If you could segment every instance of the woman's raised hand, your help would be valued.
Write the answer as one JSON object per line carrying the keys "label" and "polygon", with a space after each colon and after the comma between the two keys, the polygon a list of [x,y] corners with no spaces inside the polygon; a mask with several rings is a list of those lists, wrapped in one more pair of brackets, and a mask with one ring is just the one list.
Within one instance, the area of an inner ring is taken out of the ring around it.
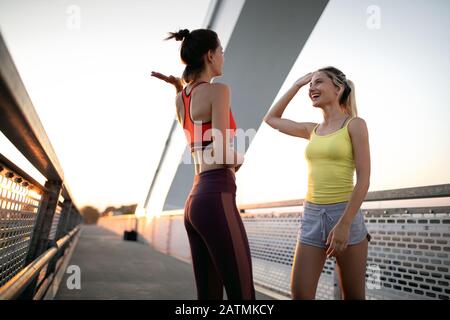
{"label": "woman's raised hand", "polygon": [[171,76],[167,76],[163,74],[158,72],[152,71],[151,76],[155,77],[168,83],[173,85],[176,89],[177,93],[183,90],[183,87],[181,79],[177,77],[170,75]]}
{"label": "woman's raised hand", "polygon": [[300,88],[307,84],[311,81],[313,74],[313,72],[310,72],[297,80],[293,85],[299,88]]}

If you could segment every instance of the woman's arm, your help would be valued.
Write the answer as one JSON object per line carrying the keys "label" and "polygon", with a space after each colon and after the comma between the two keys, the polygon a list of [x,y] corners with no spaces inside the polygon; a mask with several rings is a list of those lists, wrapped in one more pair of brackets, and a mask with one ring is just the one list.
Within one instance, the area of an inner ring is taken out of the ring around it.
{"label": "woman's arm", "polygon": [[354,118],[348,125],[348,130],[351,138],[353,149],[353,153],[357,178],[357,182],[354,188],[349,201],[339,221],[331,232],[327,240],[330,245],[326,254],[332,256],[338,254],[346,248],[351,224],[362,204],[367,194],[370,184],[370,174],[371,170],[370,157],[370,151],[368,133],[366,122],[361,118]]}
{"label": "woman's arm", "polygon": [[235,167],[237,170],[242,164],[244,159],[243,155],[236,152],[230,145],[228,137],[230,133],[229,129],[230,117],[230,90],[227,85],[219,83],[211,84],[212,92],[211,98],[212,116],[212,129],[214,162],[218,164],[223,164],[227,167]]}
{"label": "woman's arm", "polygon": [[174,86],[176,90],[176,94],[175,103],[177,109],[176,111],[176,115],[178,120],[180,124],[184,124],[183,123],[180,113],[181,108],[178,107],[179,103],[180,98],[181,100],[180,93],[183,89],[183,87],[181,79],[173,76],[172,75],[168,76],[158,72],[152,71],[150,75],[154,77],[164,81]]}
{"label": "woman's arm", "polygon": [[287,119],[281,118],[287,106],[300,89],[302,87],[310,82],[312,77],[312,73],[309,73],[298,80],[294,84],[274,105],[269,111],[264,118],[264,120],[267,124],[273,128],[278,130],[283,133],[290,135],[307,139],[309,139],[311,130],[317,123],[305,122],[300,123]]}

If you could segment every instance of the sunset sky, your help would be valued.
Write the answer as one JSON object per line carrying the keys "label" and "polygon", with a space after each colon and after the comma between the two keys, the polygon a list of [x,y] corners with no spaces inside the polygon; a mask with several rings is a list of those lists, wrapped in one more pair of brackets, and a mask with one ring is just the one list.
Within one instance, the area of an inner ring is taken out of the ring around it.
{"label": "sunset sky", "polygon": [[[182,1],[178,0],[152,1],[0,1],[0,28],[27,90],[60,161],[68,183],[79,206],[90,204],[102,210],[107,206],[142,202],[145,198],[175,115],[174,102],[174,89],[150,77],[151,70],[180,75],[183,69],[179,56],[179,42],[163,40],[167,33],[182,28],[194,29],[202,26],[209,6],[209,0]],[[371,150],[372,170],[370,191],[446,183],[450,183],[449,108],[450,43],[445,39],[450,38],[450,1],[367,1],[335,0],[329,3],[281,88],[278,99],[296,79],[308,72],[329,65],[337,66],[355,83],[359,116],[367,121]],[[307,168],[303,153],[308,141],[286,136],[262,123],[246,157],[245,164],[237,175],[239,203],[303,198],[306,192]],[[297,121],[322,122],[322,113],[311,106],[306,89],[302,89],[287,110],[285,116]],[[42,178],[0,133],[0,151],[43,183]],[[369,24],[372,5],[379,10],[379,25]],[[79,12],[79,20],[73,21],[74,12]]]}

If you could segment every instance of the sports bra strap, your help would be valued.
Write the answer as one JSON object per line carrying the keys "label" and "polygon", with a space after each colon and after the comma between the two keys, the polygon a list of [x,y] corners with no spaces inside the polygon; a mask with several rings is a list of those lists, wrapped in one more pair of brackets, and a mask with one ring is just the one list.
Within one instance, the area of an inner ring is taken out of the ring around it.
{"label": "sports bra strap", "polygon": [[185,128],[186,120],[189,116],[190,121],[193,122],[193,121],[190,114],[190,101],[191,97],[190,96],[195,88],[199,85],[203,83],[207,83],[206,81],[202,81],[193,85],[190,91],[189,96],[186,92],[187,85],[182,91],[182,96],[185,113],[183,125],[183,128]]}
{"label": "sports bra strap", "polygon": [[190,91],[188,95],[186,91],[187,87],[187,86],[183,89],[185,90],[183,90],[186,97],[189,97],[190,95],[197,86],[204,83],[208,83],[206,81],[203,81],[199,82],[195,84],[192,86]]}

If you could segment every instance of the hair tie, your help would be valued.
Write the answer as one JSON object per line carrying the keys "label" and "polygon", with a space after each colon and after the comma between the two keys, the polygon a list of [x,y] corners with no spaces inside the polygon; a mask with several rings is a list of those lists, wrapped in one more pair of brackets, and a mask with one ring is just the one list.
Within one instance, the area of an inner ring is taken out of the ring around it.
{"label": "hair tie", "polygon": [[180,30],[175,36],[175,39],[178,41],[182,41],[182,40],[190,35],[190,31],[187,29],[182,29],[184,30]]}

